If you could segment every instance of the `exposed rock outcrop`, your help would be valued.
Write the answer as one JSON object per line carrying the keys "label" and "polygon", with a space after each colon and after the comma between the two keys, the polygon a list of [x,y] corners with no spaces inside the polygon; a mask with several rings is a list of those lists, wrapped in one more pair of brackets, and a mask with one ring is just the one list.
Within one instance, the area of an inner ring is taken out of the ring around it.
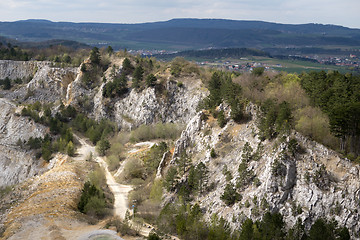
{"label": "exposed rock outcrop", "polygon": [[30,79],[34,76],[38,69],[39,69],[50,64],[50,62],[28,61],[20,61],[4,60],[0,60],[0,79],[4,79],[7,77],[13,80],[16,79],[25,79],[30,77]]}
{"label": "exposed rock outcrop", "polygon": [[[337,153],[316,142],[310,140],[298,133],[294,133],[284,141],[278,139],[261,142],[257,134],[258,130],[254,119],[244,124],[236,124],[231,119],[223,129],[219,128],[216,121],[211,116],[205,121],[202,113],[198,113],[190,122],[175,145],[175,150],[171,164],[176,164],[175,160],[184,151],[191,155],[194,163],[204,162],[209,169],[209,183],[213,182],[216,187],[211,191],[195,199],[206,212],[206,216],[209,220],[213,212],[225,218],[233,228],[239,228],[245,217],[258,218],[267,210],[280,212],[284,217],[285,222],[291,227],[297,221],[300,217],[308,228],[317,218],[321,217],[329,219],[333,218],[340,224],[348,227],[353,237],[357,237],[360,230],[359,219],[360,183],[359,166],[352,163],[346,159],[341,158]],[[259,158],[248,162],[247,171],[254,173],[250,184],[238,185],[239,192],[242,196],[242,200],[231,206],[226,206],[220,198],[224,191],[227,181],[222,171],[225,165],[233,177],[231,181],[236,186],[241,176],[238,170],[242,160],[242,153],[244,146],[248,142]],[[294,153],[290,152],[289,147],[290,138],[296,139],[302,150]],[[254,116],[256,109],[251,104],[247,112]],[[210,151],[214,147],[218,157],[212,159]]]}
{"label": "exposed rock outcrop", "polygon": [[40,160],[35,158],[33,153],[23,148],[20,143],[26,141],[31,137],[43,137],[48,129],[41,125],[37,124],[33,121],[17,115],[16,110],[17,109],[16,105],[5,99],[0,98],[0,110],[1,108],[0,117],[0,187],[18,183],[29,177],[33,176],[44,170],[45,170]]}
{"label": "exposed rock outcrop", "polygon": [[139,93],[133,90],[124,98],[116,102],[114,107],[115,121],[121,126],[127,127],[129,128],[138,126],[142,124],[150,124],[158,122],[188,123],[196,113],[196,108],[200,101],[205,97],[207,93],[206,91],[201,91],[196,85],[187,85],[182,87],[178,87],[175,82],[169,81],[166,83],[165,90],[166,94],[161,95],[157,94],[155,88],[148,88]]}
{"label": "exposed rock outcrop", "polygon": [[28,83],[10,91],[2,91],[3,96],[9,99],[30,102],[40,101],[42,102],[53,103],[62,99],[65,99],[68,85],[75,79],[79,71],[79,68],[66,68],[52,67],[51,62],[29,61],[18,61],[0,60],[0,79],[4,79],[7,77],[13,80],[17,79],[21,79],[24,83],[28,82]]}

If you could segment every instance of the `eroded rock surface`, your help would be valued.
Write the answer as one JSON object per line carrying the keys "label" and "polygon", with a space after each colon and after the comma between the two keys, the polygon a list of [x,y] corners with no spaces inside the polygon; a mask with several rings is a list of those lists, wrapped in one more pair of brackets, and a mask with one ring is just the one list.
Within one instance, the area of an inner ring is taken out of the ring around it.
{"label": "eroded rock surface", "polygon": [[[279,211],[283,216],[288,226],[293,226],[298,218],[301,218],[308,229],[319,216],[329,220],[333,218],[340,224],[348,227],[353,237],[357,237],[360,230],[359,216],[360,185],[359,166],[346,159],[341,158],[337,153],[316,142],[310,140],[295,132],[284,141],[276,140],[261,142],[257,135],[256,118],[253,105],[249,105],[248,112],[254,119],[243,124],[237,124],[230,120],[224,128],[218,127],[217,122],[210,116],[205,122],[202,112],[195,116],[190,122],[175,145],[175,150],[171,164],[176,164],[176,159],[184,152],[191,156],[194,164],[204,162],[209,169],[209,183],[215,183],[215,189],[195,199],[206,212],[206,216],[210,221],[210,216],[215,213],[225,218],[233,228],[240,228],[241,223],[246,216],[256,220],[266,211]],[[253,154],[258,152],[260,157],[256,160],[251,160],[248,164],[247,170],[254,173],[250,184],[237,186],[242,196],[242,200],[228,207],[220,198],[224,191],[227,181],[222,169],[226,166],[233,176],[231,182],[236,186],[240,177],[239,166],[242,161],[243,147],[248,142],[253,150]],[[288,143],[291,137],[296,139],[302,150],[293,154],[289,150]],[[209,152],[213,147],[218,157],[212,158]],[[166,201],[171,201],[170,195],[165,197]]]}

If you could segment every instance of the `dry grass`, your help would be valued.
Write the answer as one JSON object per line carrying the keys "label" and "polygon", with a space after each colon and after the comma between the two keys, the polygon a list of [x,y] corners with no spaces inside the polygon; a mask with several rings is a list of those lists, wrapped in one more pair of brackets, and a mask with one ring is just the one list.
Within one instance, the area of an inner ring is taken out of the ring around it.
{"label": "dry grass", "polygon": [[57,219],[66,219],[66,218],[75,220],[81,218],[81,214],[77,211],[77,199],[80,195],[86,173],[84,170],[88,167],[83,166],[84,164],[89,165],[88,161],[79,163],[63,163],[54,168],[32,181],[25,182],[23,185],[23,189],[25,197],[23,201],[13,208],[11,212],[8,215],[5,224],[6,229],[4,235],[5,239],[16,233],[21,228],[27,224],[27,221],[32,221],[35,219],[42,219],[42,221],[51,221]]}

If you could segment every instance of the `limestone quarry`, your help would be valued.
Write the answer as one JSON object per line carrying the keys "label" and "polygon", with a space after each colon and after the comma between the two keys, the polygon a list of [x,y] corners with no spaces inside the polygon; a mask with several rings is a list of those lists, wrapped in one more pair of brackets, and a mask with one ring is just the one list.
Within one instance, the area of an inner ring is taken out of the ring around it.
{"label": "limestone quarry", "polygon": [[[192,204],[198,203],[205,213],[205,218],[209,221],[214,213],[226,219],[233,229],[241,227],[242,222],[246,217],[258,220],[266,210],[277,211],[282,214],[287,225],[292,226],[300,217],[308,228],[319,217],[330,219],[334,218],[338,223],[347,227],[354,239],[359,238],[360,167],[332,150],[293,131],[287,138],[261,141],[258,135],[257,120],[259,108],[250,102],[246,107],[246,113],[250,116],[249,120],[239,124],[230,119],[229,109],[225,104],[220,106],[229,120],[223,129],[219,127],[215,119],[206,111],[196,109],[201,100],[209,94],[198,75],[189,75],[183,78],[181,87],[166,71],[159,73],[164,81],[161,94],[152,86],[139,91],[132,89],[122,96],[109,100],[103,96],[104,82],[100,82],[96,87],[90,89],[81,84],[82,74],[80,68],[69,67],[65,68],[55,67],[49,62],[32,62],[0,61],[0,79],[13,78],[29,79],[27,83],[15,87],[10,91],[0,90],[0,188],[11,187],[11,192],[1,195],[0,208],[0,225],[5,231],[4,237],[10,239],[34,239],[46,236],[46,239],[77,239],[87,230],[91,231],[100,227],[87,224],[82,215],[75,209],[90,163],[80,158],[85,155],[78,152],[78,158],[71,158],[63,154],[57,154],[48,163],[35,157],[35,153],[21,145],[31,137],[43,137],[49,132],[49,128],[20,115],[23,104],[38,102],[52,103],[55,110],[60,104],[73,106],[97,121],[105,118],[114,122],[119,130],[131,130],[143,124],[166,123],[179,123],[187,126],[174,145],[174,152],[165,154],[158,170],[158,178],[164,177],[168,168],[177,164],[176,160],[185,152],[191,157],[193,165],[203,162],[209,169],[209,181],[214,186],[211,191],[194,199]],[[239,191],[242,197],[240,201],[228,207],[220,198],[228,181],[236,185],[240,176],[238,170],[244,147],[248,142],[254,154],[258,152],[258,158],[249,162],[247,170],[253,172],[256,183],[245,185]],[[289,154],[289,141],[294,138],[302,150]],[[162,205],[171,203],[174,197],[173,193],[164,193]],[[224,165],[233,177],[227,180],[223,172]],[[210,155],[213,148],[216,153],[216,157]],[[117,65],[124,59],[117,59]],[[122,71],[120,66],[117,71]],[[285,158],[283,153],[288,153]]]}

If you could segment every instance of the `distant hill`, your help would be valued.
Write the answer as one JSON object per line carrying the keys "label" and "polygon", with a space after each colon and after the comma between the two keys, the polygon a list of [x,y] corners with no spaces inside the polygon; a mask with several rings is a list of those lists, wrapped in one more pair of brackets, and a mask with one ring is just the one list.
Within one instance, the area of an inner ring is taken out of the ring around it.
{"label": "distant hill", "polygon": [[35,42],[59,39],[75,41],[96,46],[105,46],[110,45],[115,48],[185,50],[207,48],[257,48],[261,49],[296,48],[313,47],[311,48],[338,47],[356,48],[360,46],[360,29],[353,29],[334,25],[312,24],[281,24],[258,21],[246,21],[215,19],[175,19],[167,21],[150,23],[132,24],[88,23],[54,22],[43,20],[28,20],[12,22],[0,22],[0,35],[16,39],[20,41],[30,41]]}
{"label": "distant hill", "polygon": [[38,48],[38,49],[51,47],[52,46],[62,46],[70,48],[75,50],[85,48],[90,48],[92,47],[86,44],[70,40],[66,40],[56,39],[49,40],[37,42],[23,42],[9,38],[4,37],[0,35],[0,45],[6,45],[10,44],[13,46],[19,46],[19,47],[28,49],[29,48]]}

